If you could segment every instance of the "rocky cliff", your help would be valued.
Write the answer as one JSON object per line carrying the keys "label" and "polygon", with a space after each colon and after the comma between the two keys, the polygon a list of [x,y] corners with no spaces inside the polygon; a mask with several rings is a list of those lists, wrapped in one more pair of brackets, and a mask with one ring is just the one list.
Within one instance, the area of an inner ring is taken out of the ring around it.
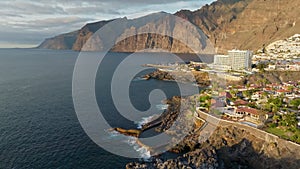
{"label": "rocky cliff", "polygon": [[[133,162],[126,165],[126,169],[141,169],[172,168],[194,168],[205,169],[209,168],[214,169],[238,169],[242,168],[249,169],[254,169],[258,168],[267,169],[275,168],[286,169],[298,169],[300,165],[300,146],[294,143],[284,140],[255,128],[242,124],[220,120],[217,125],[214,131],[196,129],[194,124],[193,126],[193,130],[179,143],[170,151],[178,153],[176,157],[169,157],[165,158],[159,155],[154,157],[151,162]],[[186,98],[174,97],[168,100],[169,107],[167,111],[162,114],[162,123],[156,127],[156,131],[161,132],[163,131],[169,134],[174,133],[179,134],[187,128],[191,127],[192,123],[188,120],[179,118],[177,120],[180,109],[180,102],[188,108],[195,98],[193,96]],[[175,121],[180,122],[182,125],[174,131],[167,131]],[[211,128],[214,124],[213,119],[206,127]],[[207,135],[209,135],[208,140],[199,141]]]}
{"label": "rocky cliff", "polygon": [[[201,29],[208,37],[215,47],[218,53],[224,53],[228,50],[234,48],[256,50],[276,40],[283,39],[300,32],[300,13],[297,7],[300,5],[300,1],[290,0],[219,0],[209,5],[205,5],[201,9],[194,11],[183,10],[174,14],[177,16],[186,19]],[[133,52],[145,49],[156,49],[158,48],[176,53],[190,53],[194,52],[184,44],[179,42],[176,38],[149,33],[151,34],[141,34],[136,36],[132,36],[122,40],[113,47],[112,51],[123,52]],[[97,30],[110,21],[103,21],[95,23],[87,24],[81,29],[74,32],[61,35],[45,40],[39,47],[39,48],[80,50],[90,36]],[[152,20],[145,23],[144,17],[133,20],[127,20],[127,26],[120,38],[131,34],[153,29],[166,31],[171,35],[178,35],[178,37],[183,37],[187,36],[185,31],[189,28],[181,27],[179,24],[174,26],[169,18],[162,18],[159,20]],[[194,37],[188,41],[198,46],[201,37],[198,33],[190,37]],[[89,49],[93,50],[100,50],[104,48],[100,46],[94,46]],[[140,23],[139,25],[132,26],[132,23]],[[99,44],[103,43],[99,38]]]}
{"label": "rocky cliff", "polygon": [[59,50],[64,49],[75,50],[79,51],[90,37],[99,29],[106,24],[112,21],[113,20],[109,20],[107,21],[103,21],[92,23],[87,24],[79,30],[72,32],[64,34],[59,35],[52,38],[48,38],[37,47],[38,48],[53,49],[57,49]]}
{"label": "rocky cliff", "polygon": [[[99,32],[96,31],[111,21],[104,21],[88,24],[78,31],[71,33],[58,36],[47,40],[40,45],[39,48],[62,49],[66,49],[92,51],[103,51],[108,49],[112,51],[121,52],[134,52],[146,49],[171,51],[173,53],[199,53],[202,49],[208,40],[204,33],[192,24],[184,24],[182,18],[180,21],[171,15],[163,12],[151,14],[140,18],[130,20],[126,18],[118,19],[112,24],[104,28]],[[108,44],[111,40],[115,44],[113,45]],[[107,27],[111,27],[108,31]],[[89,38],[92,39],[88,41]]]}
{"label": "rocky cliff", "polygon": [[300,29],[300,12],[296,7],[300,5],[300,1],[288,0],[283,1],[281,0],[219,0],[209,5],[207,5],[198,10],[193,12],[184,10],[176,13],[176,15],[187,19],[202,29],[214,44],[218,53],[224,53],[229,49],[234,48],[256,50],[277,40],[284,39],[298,33]]}

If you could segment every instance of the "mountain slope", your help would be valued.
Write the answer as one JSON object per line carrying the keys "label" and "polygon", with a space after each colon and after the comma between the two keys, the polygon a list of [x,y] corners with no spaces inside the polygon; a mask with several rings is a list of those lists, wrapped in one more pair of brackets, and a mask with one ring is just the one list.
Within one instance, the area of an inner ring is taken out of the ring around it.
{"label": "mountain slope", "polygon": [[[111,21],[104,21],[88,24],[78,31],[72,33],[60,35],[54,38],[48,39],[39,46],[39,48],[62,49],[66,49],[90,51],[101,51],[109,49],[110,51],[123,52],[133,52],[148,49],[158,51],[169,51],[173,53],[200,53],[204,51],[202,48],[209,47],[207,38],[203,32],[195,26],[191,24],[185,24],[182,19],[176,19],[173,15],[163,12],[159,12],[135,19],[130,19],[124,18],[120,19],[116,19],[112,25],[103,26]],[[116,43],[110,46],[108,42],[113,42]],[[100,32],[96,31],[100,28],[102,28]],[[93,38],[89,39],[93,34]],[[210,50],[212,54],[214,50]],[[213,49],[212,47],[206,49]]]}
{"label": "mountain slope", "polygon": [[113,20],[109,20],[107,21],[103,21],[92,23],[87,24],[79,30],[72,32],[64,34],[59,35],[52,38],[47,39],[41,43],[38,47],[38,48],[55,49],[65,49],[80,50],[85,43],[91,36],[94,33],[103,26],[108,23],[112,21]]}
{"label": "mountain slope", "polygon": [[290,0],[219,0],[209,5],[207,5],[198,10],[193,12],[187,11],[180,11],[175,14],[181,17],[186,18],[193,23],[201,28],[209,37],[214,44],[219,53],[223,53],[232,48],[256,50],[274,41],[292,36],[300,31],[300,10],[296,7],[300,5],[300,1]]}
{"label": "mountain slope", "polygon": [[[300,6],[300,1],[290,0],[219,0],[209,5],[205,5],[201,9],[194,11],[183,10],[174,14],[177,16],[186,19],[200,28],[209,38],[216,48],[218,53],[226,53],[226,51],[233,48],[244,49],[257,50],[277,40],[286,38],[300,32],[300,12],[296,6]],[[125,52],[133,52],[147,48],[161,48],[176,53],[192,53],[184,44],[178,42],[174,39],[169,37],[152,34],[142,34],[137,36],[133,36],[126,39],[117,44],[112,51]],[[38,48],[65,49],[80,50],[90,36],[98,29],[110,21],[102,21],[100,22],[88,24],[81,29],[71,33],[60,35],[45,41]],[[162,28],[174,35],[174,33],[184,35],[184,28],[175,31],[171,29],[170,21],[165,21],[165,23],[154,22],[144,23],[142,18],[138,18],[134,22],[142,22],[141,26],[128,27],[123,34],[136,32],[140,29],[153,28]],[[192,39],[197,43],[197,41],[198,35]],[[132,24],[133,21],[128,20],[128,25]]]}

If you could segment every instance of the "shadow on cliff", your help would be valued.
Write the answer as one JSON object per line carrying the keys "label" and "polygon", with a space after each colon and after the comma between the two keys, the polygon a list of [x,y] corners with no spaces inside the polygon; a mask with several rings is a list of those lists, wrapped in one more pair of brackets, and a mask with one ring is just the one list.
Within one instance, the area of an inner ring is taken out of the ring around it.
{"label": "shadow on cliff", "polygon": [[268,157],[262,150],[262,152],[258,152],[254,149],[252,144],[249,140],[245,139],[243,139],[243,140],[236,144],[232,146],[223,146],[219,149],[217,149],[217,153],[219,161],[219,168],[242,169],[299,169],[300,167],[300,162],[299,158],[295,157],[283,158],[279,158],[277,159],[272,157]]}

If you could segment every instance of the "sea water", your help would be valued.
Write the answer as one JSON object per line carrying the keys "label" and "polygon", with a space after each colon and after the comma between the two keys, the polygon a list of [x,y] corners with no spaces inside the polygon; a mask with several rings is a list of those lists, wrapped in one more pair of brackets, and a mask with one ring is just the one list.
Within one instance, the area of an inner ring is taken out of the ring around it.
{"label": "sea water", "polygon": [[[0,168],[74,168],[124,168],[126,163],[134,161],[139,159],[131,159],[112,154],[104,150],[92,141],[86,134],[82,128],[77,118],[72,99],[72,78],[74,66],[79,53],[72,51],[63,51],[32,49],[0,49]],[[95,90],[102,112],[107,115],[106,120],[114,127],[134,128],[148,121],[140,118],[142,122],[138,124],[134,121],[127,120],[118,114],[110,95],[109,84],[113,70],[129,54],[119,53],[109,53],[109,57],[101,67],[104,71],[100,72],[97,77]],[[154,89],[160,89],[164,91],[167,98],[180,94],[176,83],[153,80],[136,80],[131,83],[129,91],[131,102],[136,109],[143,111],[147,111],[151,106],[149,102],[149,93]],[[144,149],[136,145],[133,138],[119,135],[118,133],[108,133],[103,139],[118,139],[121,141],[128,142],[136,151],[145,154],[145,158],[149,158],[149,153]],[[154,55],[144,54],[140,53],[139,56],[152,63],[158,63],[149,57],[163,57],[158,54]],[[160,105],[162,100],[157,100],[157,111],[163,111],[167,105]],[[150,117],[146,113],[145,118]]]}

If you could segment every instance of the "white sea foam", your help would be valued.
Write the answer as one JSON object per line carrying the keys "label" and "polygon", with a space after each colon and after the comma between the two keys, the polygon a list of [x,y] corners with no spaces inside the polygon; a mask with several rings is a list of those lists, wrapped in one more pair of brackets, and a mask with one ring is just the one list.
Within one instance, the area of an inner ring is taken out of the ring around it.
{"label": "white sea foam", "polygon": [[148,123],[158,118],[160,116],[156,114],[153,115],[148,117],[144,117],[139,121],[135,122],[136,125],[137,123],[137,128],[140,129],[141,129],[143,125]]}
{"label": "white sea foam", "polygon": [[126,139],[127,136],[123,135],[116,131],[112,130],[106,130],[106,133],[108,133],[108,137],[104,137],[101,139],[106,140],[122,140]]}
{"label": "white sea foam", "polygon": [[107,131],[108,135],[109,133],[110,138],[116,137],[121,135],[116,131]]}
{"label": "white sea foam", "polygon": [[151,156],[150,151],[148,151],[146,147],[140,146],[142,145],[137,144],[136,139],[137,138],[130,138],[129,142],[129,146],[130,144],[134,149],[136,151],[139,153],[140,158],[146,161],[151,159]]}
{"label": "white sea foam", "polygon": [[132,81],[134,82],[141,81],[145,80],[145,78],[139,77],[135,77]]}
{"label": "white sea foam", "polygon": [[164,110],[168,109],[169,105],[167,104],[160,104],[156,105],[156,108],[159,110]]}
{"label": "white sea foam", "polygon": [[138,152],[140,158],[144,160],[145,161],[147,161],[151,159],[151,156],[150,151],[148,151],[146,147],[140,146],[142,145],[137,144],[137,138],[128,136],[127,139],[126,143],[127,142],[130,146],[132,146],[135,151]]}
{"label": "white sea foam", "polygon": [[[143,117],[140,121],[136,121],[135,124],[137,124],[137,128],[140,129],[141,129],[143,125],[148,123],[158,118],[160,116],[157,114],[155,114],[147,117]],[[170,105],[166,104],[159,104],[155,106],[157,107],[156,108],[159,110],[164,110],[168,109],[168,106]]]}
{"label": "white sea foam", "polygon": [[150,161],[151,157],[151,155],[150,151],[149,151],[144,147],[137,145],[135,145],[134,148],[138,153],[139,151],[139,154],[142,160],[143,159],[145,161]]}
{"label": "white sea foam", "polygon": [[149,161],[151,158],[150,150],[149,152],[146,147],[140,146],[142,145],[137,144],[137,138],[129,136],[126,136],[119,133],[115,131],[111,131],[107,130],[108,135],[109,133],[109,138],[107,139],[116,139],[126,143],[134,149],[138,154],[140,158],[144,161]]}

